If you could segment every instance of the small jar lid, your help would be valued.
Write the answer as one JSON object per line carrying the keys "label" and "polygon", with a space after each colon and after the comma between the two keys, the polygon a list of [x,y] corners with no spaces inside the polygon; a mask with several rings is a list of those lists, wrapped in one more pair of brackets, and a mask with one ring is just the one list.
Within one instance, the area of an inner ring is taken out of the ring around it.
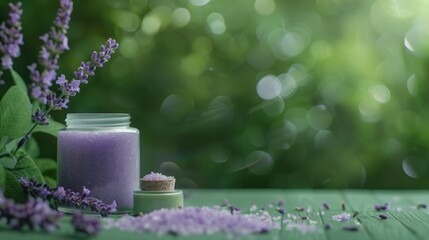
{"label": "small jar lid", "polygon": [[170,176],[166,176],[159,173],[150,172],[152,173],[146,175],[140,180],[141,188],[142,191],[163,191],[161,192],[168,191],[174,191],[175,189],[175,178]]}
{"label": "small jar lid", "polygon": [[176,190],[172,191],[165,192],[159,191],[133,191],[133,210],[134,214],[142,214],[148,213],[152,211],[164,208],[183,208],[184,204],[183,196],[183,192],[180,190]]}

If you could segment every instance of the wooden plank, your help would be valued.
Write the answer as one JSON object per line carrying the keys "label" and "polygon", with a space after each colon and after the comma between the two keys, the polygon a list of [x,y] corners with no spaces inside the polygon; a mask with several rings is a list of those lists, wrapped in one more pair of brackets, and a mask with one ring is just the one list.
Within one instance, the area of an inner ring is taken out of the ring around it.
{"label": "wooden plank", "polygon": [[[395,240],[408,239],[413,240],[418,238],[416,234],[405,226],[391,215],[392,208],[392,202],[394,206],[402,206],[401,199],[392,192],[388,191],[384,192],[381,198],[376,192],[370,191],[346,191],[344,194],[345,198],[351,209],[356,210],[360,212],[356,219],[361,222],[363,227],[368,234],[370,236],[374,239],[384,239]],[[375,205],[382,205],[388,203],[391,210],[377,212],[374,208]],[[381,214],[388,216],[388,219],[383,220],[378,216]]]}

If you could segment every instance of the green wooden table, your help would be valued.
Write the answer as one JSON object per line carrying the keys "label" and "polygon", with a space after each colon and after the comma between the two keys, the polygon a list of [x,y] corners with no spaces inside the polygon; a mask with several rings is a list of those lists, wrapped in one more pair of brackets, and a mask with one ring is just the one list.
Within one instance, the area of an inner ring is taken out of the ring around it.
{"label": "green wooden table", "polygon": [[[291,212],[303,216],[309,216],[320,231],[304,234],[296,230],[272,231],[268,234],[247,236],[241,239],[387,239],[391,240],[400,239],[429,239],[429,209],[416,209],[417,204],[429,203],[429,191],[388,191],[380,190],[376,191],[354,190],[190,190],[186,191],[185,206],[208,206],[219,205],[224,199],[248,212],[251,205],[255,204],[259,207],[265,206],[273,216],[279,214],[269,205],[280,200],[285,200],[285,208],[287,212]],[[83,239],[86,237],[74,235],[72,229],[67,223],[62,223],[61,230],[48,234],[39,231],[35,232],[24,231],[18,232],[9,230],[2,222],[0,226],[0,240],[19,239]],[[126,232],[117,230],[105,230],[92,239],[176,239],[181,237],[164,236],[160,237],[156,235]],[[332,216],[343,212],[341,202],[345,203],[346,211],[351,213],[355,210],[361,212],[356,218],[347,223],[332,221]],[[381,213],[373,209],[374,204],[383,204],[387,201],[390,205],[390,210],[383,212],[390,217],[386,220],[382,220],[377,216]],[[360,226],[357,232],[345,232],[341,227],[352,225],[358,222]],[[203,239],[226,239],[224,234],[206,235]],[[297,212],[293,209],[299,206],[313,209],[309,212]],[[323,215],[320,210],[323,202],[328,202],[331,210],[325,210]],[[330,224],[332,228],[324,231],[324,224]],[[202,236],[193,236],[186,239],[202,239]]]}

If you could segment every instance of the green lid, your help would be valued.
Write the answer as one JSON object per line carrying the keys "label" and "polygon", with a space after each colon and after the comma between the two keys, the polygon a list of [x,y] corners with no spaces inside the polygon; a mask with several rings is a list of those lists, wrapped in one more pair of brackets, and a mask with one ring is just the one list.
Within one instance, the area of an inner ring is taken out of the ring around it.
{"label": "green lid", "polygon": [[165,192],[155,191],[134,191],[133,196],[133,211],[135,214],[148,213],[152,211],[164,208],[183,208],[183,192],[180,190],[176,190],[174,191]]}

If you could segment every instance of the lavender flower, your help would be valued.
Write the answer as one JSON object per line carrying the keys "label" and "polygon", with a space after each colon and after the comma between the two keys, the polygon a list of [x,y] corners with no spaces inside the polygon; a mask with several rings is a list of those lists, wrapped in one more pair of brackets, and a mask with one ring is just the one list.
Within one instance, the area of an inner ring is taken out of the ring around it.
{"label": "lavender flower", "polygon": [[18,204],[11,200],[5,198],[2,191],[0,191],[0,219],[2,218],[6,219],[6,223],[14,229],[19,230],[27,226],[31,229],[39,228],[45,231],[50,232],[58,228],[58,222],[63,216],[63,214],[50,208],[48,203],[43,201],[42,199],[29,199],[26,203],[22,204]]}
{"label": "lavender flower", "polygon": [[374,205],[374,209],[377,211],[388,210],[389,208],[389,207],[388,203],[386,203],[382,205]]}
{"label": "lavender flower", "polygon": [[49,93],[47,97],[47,102],[50,108],[56,110],[60,110],[68,107],[68,98],[71,96],[75,96],[80,90],[80,85],[89,83],[87,82],[88,77],[94,75],[97,67],[103,67],[106,62],[111,58],[111,54],[119,47],[118,43],[113,39],[109,38],[104,46],[102,45],[99,52],[93,52],[90,62],[82,62],[80,66],[74,73],[74,78],[70,81],[66,79],[64,75],[62,75],[58,78],[56,82],[59,87],[61,94],[58,98],[54,92]]}
{"label": "lavender flower", "polygon": [[[58,10],[54,21],[54,25],[49,32],[40,37],[44,44],[39,52],[38,65],[34,63],[28,66],[30,73],[30,78],[33,82],[31,85],[31,90],[30,94],[32,98],[37,100],[44,104],[47,104],[47,97],[49,93],[49,90],[52,85],[52,81],[56,78],[57,74],[56,70],[59,68],[58,64],[59,56],[66,51],[69,50],[67,34],[67,31],[69,27],[70,18],[73,8],[73,2],[70,0],[61,0],[59,9]],[[36,70],[39,65],[42,71]]]}
{"label": "lavender flower", "polygon": [[79,232],[84,233],[90,235],[96,235],[101,229],[101,225],[100,221],[96,218],[85,215],[79,212],[77,212],[73,214],[73,215],[71,223],[74,226],[75,232]]}
{"label": "lavender flower", "polygon": [[[1,61],[1,65],[2,69],[11,69],[13,65],[12,59],[18,57],[20,54],[20,45],[23,45],[23,36],[21,32],[21,18],[22,12],[21,5],[23,5],[19,2],[15,4],[9,3],[10,11],[8,15],[9,17],[7,21],[0,23],[0,51],[2,54]],[[0,69],[0,85],[5,83],[1,78],[2,72]]]}
{"label": "lavender flower", "polygon": [[19,180],[25,194],[29,194],[33,197],[37,197],[46,200],[51,201],[52,199],[55,208],[60,205],[83,209],[89,209],[94,212],[100,213],[101,217],[106,217],[110,214],[116,212],[116,202],[114,201],[109,205],[104,203],[100,200],[96,198],[87,196],[91,193],[87,188],[83,187],[82,193],[74,192],[69,189],[65,190],[62,186],[54,189],[50,188],[47,184],[38,183],[34,178],[29,180],[22,178]]}
{"label": "lavender flower", "polygon": [[40,125],[48,125],[49,123],[49,116],[45,115],[40,109],[41,108],[37,108],[35,112],[32,116],[32,121]]}
{"label": "lavender flower", "polygon": [[222,232],[231,235],[246,235],[256,233],[265,233],[273,229],[278,229],[278,225],[264,215],[248,214],[235,214],[231,215],[228,210],[203,207],[199,208],[195,207],[189,207],[180,209],[161,209],[139,217],[124,216],[118,220],[109,218],[105,220],[105,228],[117,228],[130,231],[174,235],[181,235],[212,234]]}
{"label": "lavender flower", "polygon": [[380,214],[379,217],[380,219],[384,220],[388,219],[388,216],[384,214]]}

